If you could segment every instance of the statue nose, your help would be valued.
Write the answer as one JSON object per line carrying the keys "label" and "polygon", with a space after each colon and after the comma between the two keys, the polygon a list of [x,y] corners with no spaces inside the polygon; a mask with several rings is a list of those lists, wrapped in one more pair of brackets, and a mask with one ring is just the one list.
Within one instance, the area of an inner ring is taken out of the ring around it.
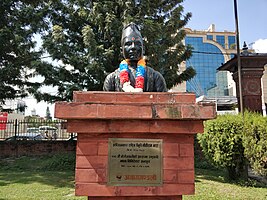
{"label": "statue nose", "polygon": [[132,42],[131,48],[135,48],[135,46],[136,46],[134,42]]}

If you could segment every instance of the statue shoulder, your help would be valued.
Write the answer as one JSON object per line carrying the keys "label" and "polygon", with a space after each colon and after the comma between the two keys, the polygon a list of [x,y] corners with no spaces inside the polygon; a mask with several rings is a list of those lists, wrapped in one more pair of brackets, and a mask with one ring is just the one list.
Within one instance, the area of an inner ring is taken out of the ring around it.
{"label": "statue shoulder", "polygon": [[150,67],[147,67],[147,73],[148,83],[151,91],[156,92],[167,92],[166,82],[162,74],[159,72]]}
{"label": "statue shoulder", "polygon": [[119,90],[118,87],[119,83],[118,85],[119,81],[119,71],[118,69],[116,70],[113,72],[112,72],[106,76],[103,86],[103,90],[106,91],[115,91]]}
{"label": "statue shoulder", "polygon": [[119,75],[119,71],[117,68],[116,70],[112,72],[106,76],[106,80],[109,79],[116,79]]}
{"label": "statue shoulder", "polygon": [[164,79],[162,74],[156,70],[151,67],[147,66],[147,72],[149,76],[153,76],[155,78],[163,78]]}

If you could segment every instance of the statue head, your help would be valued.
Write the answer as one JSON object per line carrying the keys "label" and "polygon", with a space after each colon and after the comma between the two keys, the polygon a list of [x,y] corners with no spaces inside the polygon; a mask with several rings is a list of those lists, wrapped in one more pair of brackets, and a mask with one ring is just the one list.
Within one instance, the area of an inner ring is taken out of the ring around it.
{"label": "statue head", "polygon": [[123,28],[121,41],[121,45],[122,49],[123,57],[132,61],[136,61],[140,60],[143,56],[143,49],[144,51],[143,45],[143,41],[142,36],[137,25],[135,23],[131,23],[129,24]]}

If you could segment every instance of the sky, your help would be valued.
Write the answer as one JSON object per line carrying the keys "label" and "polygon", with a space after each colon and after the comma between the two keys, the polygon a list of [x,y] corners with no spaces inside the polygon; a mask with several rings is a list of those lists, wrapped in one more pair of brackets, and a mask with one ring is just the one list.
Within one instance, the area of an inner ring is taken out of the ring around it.
{"label": "sky", "polygon": [[[185,27],[190,28],[193,30],[206,30],[211,24],[215,24],[215,31],[226,31],[235,32],[236,29],[234,13],[234,0],[186,0],[182,3],[185,12],[192,12],[192,18]],[[267,0],[237,0],[237,8],[239,29],[240,47],[244,46],[243,45],[244,41],[257,52],[262,53],[267,53],[267,27],[266,23],[267,17],[266,11],[267,7]],[[36,100],[30,97],[26,99],[27,108],[25,115],[31,115],[31,110],[35,109],[37,114],[43,117],[45,117],[47,105],[50,109],[51,115],[54,116],[54,105],[41,102],[37,104]]]}

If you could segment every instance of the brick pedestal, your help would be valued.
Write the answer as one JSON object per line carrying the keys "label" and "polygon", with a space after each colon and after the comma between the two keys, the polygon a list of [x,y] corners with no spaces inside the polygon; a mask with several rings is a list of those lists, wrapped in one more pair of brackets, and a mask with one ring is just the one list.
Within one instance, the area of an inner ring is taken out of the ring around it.
{"label": "brick pedestal", "polygon": [[[182,93],[124,93],[92,92],[74,92],[74,102],[70,103],[64,102],[60,102],[56,103],[55,117],[68,120],[68,132],[74,132],[78,133],[76,157],[76,162],[75,181],[76,185],[75,192],[77,196],[87,196],[91,200],[138,200],[142,199],[147,200],[178,200],[182,199],[182,195],[194,194],[194,134],[203,132],[203,120],[215,118],[215,104],[196,104],[194,94]],[[109,138],[145,139],[161,139],[163,148],[162,152],[163,166],[163,184],[159,186],[111,186],[107,184],[108,148],[108,142]]]}

